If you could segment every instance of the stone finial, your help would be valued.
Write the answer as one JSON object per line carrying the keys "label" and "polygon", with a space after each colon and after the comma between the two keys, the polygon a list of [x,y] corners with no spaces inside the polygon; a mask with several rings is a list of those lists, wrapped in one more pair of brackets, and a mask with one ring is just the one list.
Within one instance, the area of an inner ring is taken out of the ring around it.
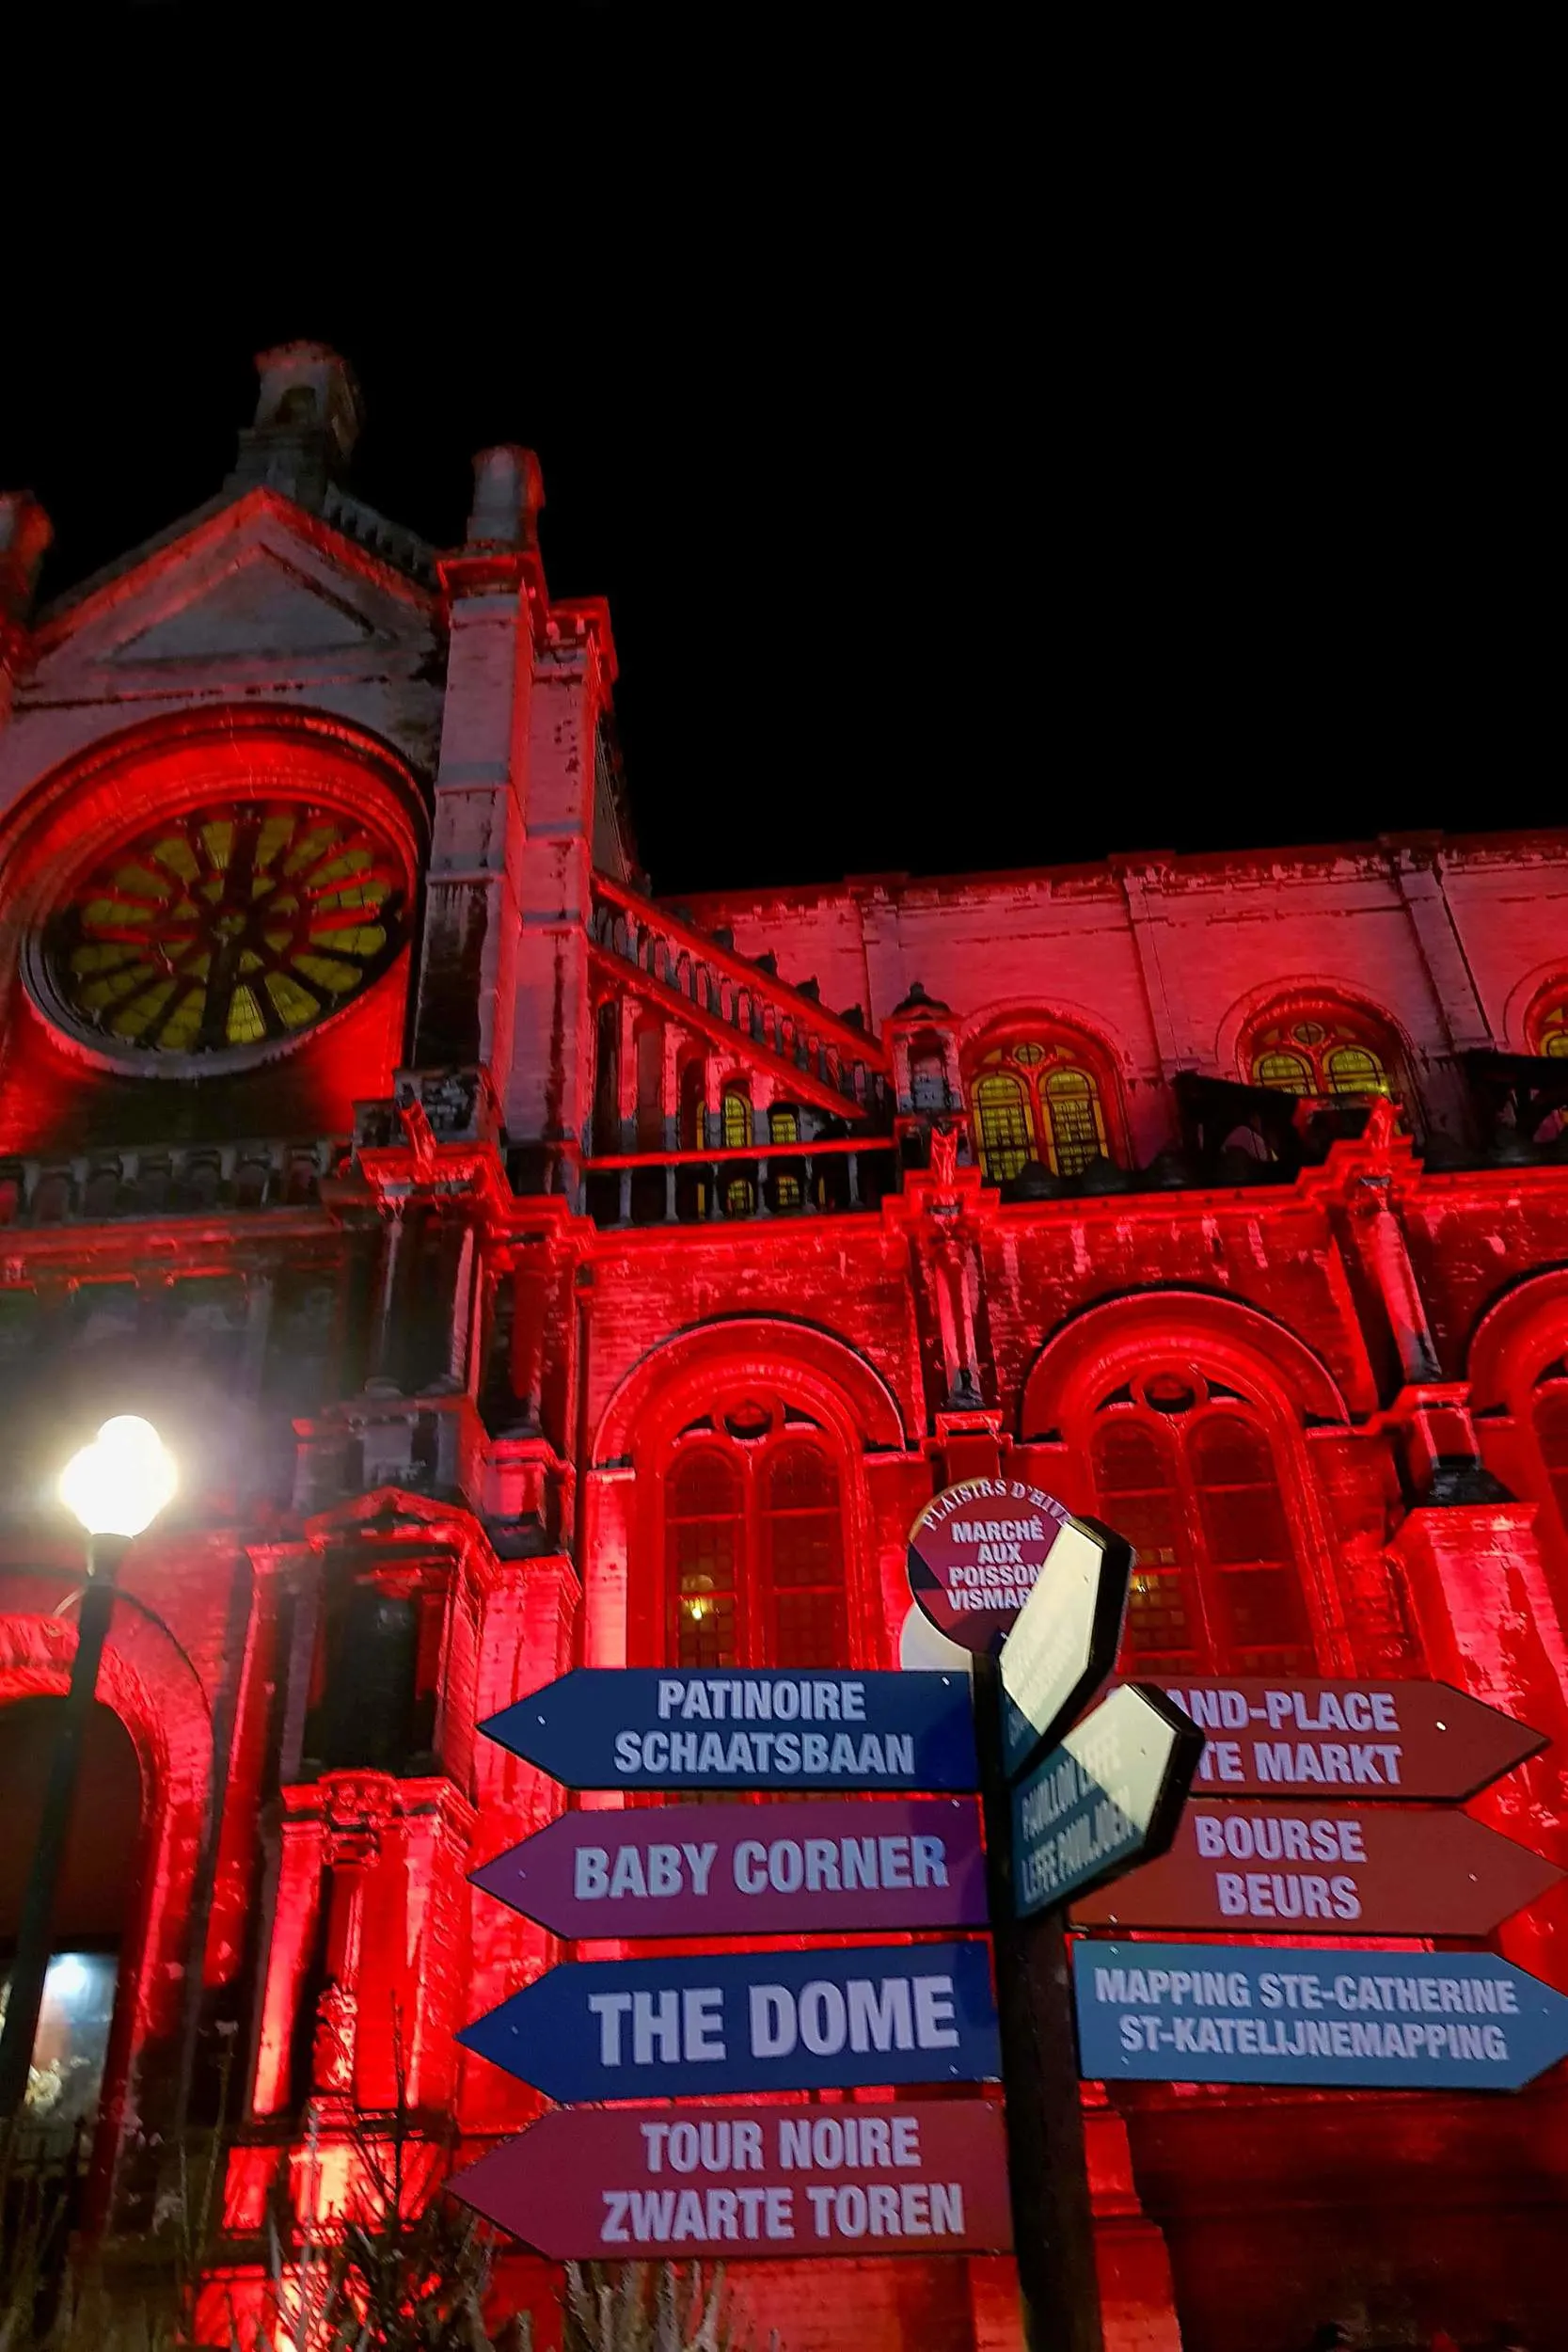
{"label": "stone finial", "polygon": [[469,546],[529,548],[536,547],[538,516],[546,501],[539,461],[532,451],[516,445],[501,445],[478,452],[473,461],[475,482],[472,510],[467,525],[466,543]]}
{"label": "stone finial", "polygon": [[298,341],[256,355],[260,388],[254,425],[242,431],[234,478],[241,483],[264,483],[310,506],[318,506],[328,484],[345,475],[360,429],[362,410],[357,384],[349,364],[326,344]]}
{"label": "stone finial", "polygon": [[255,362],[260,382],[255,425],[258,430],[325,431],[340,466],[347,469],[362,424],[362,406],[357,383],[348,363],[326,344],[303,341],[281,345],[257,355]]}
{"label": "stone finial", "polygon": [[23,621],[30,611],[41,561],[53,538],[53,528],[46,511],[27,491],[0,493],[0,619]]}
{"label": "stone finial", "polygon": [[911,984],[908,993],[894,1009],[894,1018],[899,1018],[921,1014],[936,1015],[950,1015],[951,1009],[942,1000],[929,994],[917,977]]}

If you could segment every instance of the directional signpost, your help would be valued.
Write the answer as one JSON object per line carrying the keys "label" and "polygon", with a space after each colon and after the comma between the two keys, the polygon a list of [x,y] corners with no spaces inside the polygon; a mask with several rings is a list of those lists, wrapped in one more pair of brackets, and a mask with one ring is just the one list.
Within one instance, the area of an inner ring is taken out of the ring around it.
{"label": "directional signpost", "polygon": [[[1168,1852],[1074,1902],[1074,1926],[1268,1936],[1481,1937],[1563,1880],[1559,1867],[1459,1811],[1455,1804],[1540,1751],[1544,1736],[1449,1687],[1435,1682],[1202,1678],[1167,1692],[1208,1735],[1196,1783],[1204,1793],[1185,1807]],[[1072,1960],[1081,2070],[1087,2078],[1515,2091],[1568,2054],[1568,1998],[1490,1953],[1414,1953],[1325,1944],[1122,1943],[1081,1942]]]}
{"label": "directional signpost", "polygon": [[967,1677],[958,1674],[732,1672],[585,1669],[573,1672],[483,1723],[482,1731],[573,1789],[971,1790],[979,1785]]}
{"label": "directional signpost", "polygon": [[1342,1792],[1356,1799],[1464,1800],[1544,1748],[1547,1737],[1447,1685],[1423,1679],[1406,1681],[1290,1680],[1204,1678],[1170,1688],[1168,1694],[1208,1736],[1197,1779],[1204,1793],[1335,1796]]}
{"label": "directional signpost", "polygon": [[1085,1943],[1073,1955],[1078,2026],[1084,2072],[1090,2078],[1411,2089],[1517,2090],[1568,2054],[1568,1999],[1495,1955],[1139,1943]]}
{"label": "directional signpost", "polygon": [[1001,2106],[976,2100],[825,2109],[704,2106],[688,2114],[604,2109],[548,2113],[451,2184],[466,2202],[556,2261],[930,2254],[1009,2249],[1012,2238]]}
{"label": "directional signpost", "polygon": [[[556,2259],[1006,2251],[1011,2240],[1001,2107],[985,2100],[826,2113],[815,2108],[584,2111],[587,2103],[987,2081],[1001,2074],[1001,2055],[987,1943],[899,1941],[845,1949],[736,1952],[570,1963],[551,1968],[464,2030],[460,2042],[568,2108],[546,2116],[451,2184],[458,2197]],[[966,1673],[578,1670],[512,1706],[481,1727],[512,1752],[574,1788],[746,1791],[803,1798],[759,1807],[705,1804],[571,1813],[475,1871],[473,1883],[557,1933],[576,1940],[925,1931],[986,1925],[990,1887],[974,1792],[981,1775]]]}
{"label": "directional signpost", "polygon": [[1113,1531],[1091,1520],[1068,1518],[1058,1527],[1039,1576],[1003,1646],[1000,1662],[1004,1714],[1004,1754],[1008,1775],[1015,1775],[1069,1723],[1109,1677],[1118,1647],[1132,1559],[1131,1548]]}
{"label": "directional signpost", "polygon": [[1559,1867],[1461,1812],[1400,1807],[1200,1802],[1187,1805],[1169,1851],[1073,1906],[1074,1926],[1222,1931],[1480,1938],[1563,1879]]}
{"label": "directional signpost", "polygon": [[763,1813],[731,1804],[641,1812],[567,1814],[472,1874],[472,1883],[562,1937],[583,1940],[845,1932],[986,1926],[988,1916],[984,1853],[977,1810],[972,1798],[889,1800],[872,1809],[855,1801],[828,1800],[775,1804]]}
{"label": "directional signpost", "polygon": [[[1138,1800],[1118,1757],[1115,1773],[1130,1808],[1095,1802],[1077,1758],[1065,1765],[1050,1755],[1030,1791],[1028,1819],[1007,1786],[1066,1730],[1109,1676],[1117,1651],[1132,1556],[1123,1538],[1093,1520],[1073,1518],[1053,1503],[1040,1517],[1055,1530],[998,1656],[977,1655],[974,1672],[1004,2059],[1015,2233],[1027,2342],[1034,2352],[1097,2352],[1101,2341],[1081,2102],[1072,2053],[1071,2006],[1060,1896],[1043,1891],[1058,1867],[1066,1880],[1091,1847],[1098,1856],[1087,1880],[1116,1867],[1108,1849],[1117,1845],[1132,1859],[1130,1820]],[[1107,1769],[1117,1732],[1145,1715],[1141,1699],[1124,1699],[1093,1749]],[[1190,1773],[1201,1735],[1169,1730],[1166,1760],[1179,1754],[1178,1774]],[[1169,1827],[1158,1790],[1149,1793],[1156,1839]],[[1053,1834],[1081,1804],[1085,1807],[1060,1846]],[[1149,1717],[1174,1715],[1155,1698],[1147,1707]]]}
{"label": "directional signpost", "polygon": [[1107,1879],[1119,1878],[1148,1857],[1162,1854],[1172,1841],[1204,1738],[1162,1693],[1132,1683],[1118,1688],[1091,1711],[1011,1792],[1014,1900],[1019,1918],[1062,1903]]}
{"label": "directional signpost", "polygon": [[458,2041],[559,2102],[579,2102],[992,2078],[1001,2074],[989,1958],[984,1944],[869,1946],[850,1950],[699,1955],[614,1963],[573,1963],[553,1968],[460,2033]]}
{"label": "directional signpost", "polygon": [[[973,1478],[936,1496],[911,1531],[911,1590],[930,1622],[974,1653],[974,1672],[576,1670],[481,1725],[499,1744],[575,1790],[758,1792],[784,1802],[571,1812],[474,1872],[474,1883],[560,1936],[579,1941],[921,1934],[987,1926],[984,1939],[575,1962],[548,1969],[463,2031],[464,2044],[563,2106],[451,2183],[456,2195],[554,2260],[844,2256],[1016,2249],[1030,2352],[1101,2352],[1079,2079],[1514,2090],[1568,2054],[1568,2000],[1494,1956],[1292,1944],[1066,1942],[1067,1904],[1077,1927],[1284,1935],[1481,1937],[1564,1874],[1454,1807],[1545,1744],[1542,1735],[1435,1682],[1190,1678],[1168,1692],[1128,1682],[1093,1705],[1116,1661],[1133,1556],[1126,1541],[1022,1480]],[[1001,2076],[1006,2098],[726,2107],[725,2095],[983,2083]]]}

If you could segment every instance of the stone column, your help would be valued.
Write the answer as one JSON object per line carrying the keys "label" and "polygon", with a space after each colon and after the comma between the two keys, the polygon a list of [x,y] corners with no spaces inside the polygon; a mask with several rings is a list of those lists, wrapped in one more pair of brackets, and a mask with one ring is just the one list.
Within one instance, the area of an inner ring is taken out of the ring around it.
{"label": "stone column", "polygon": [[638,1009],[637,1000],[629,992],[621,997],[617,1006],[617,1049],[616,1071],[617,1107],[621,1151],[629,1152],[637,1148],[638,1073],[635,1031]]}
{"label": "stone column", "polygon": [[[1534,1535],[1535,1505],[1506,1502],[1418,1508],[1407,1515],[1388,1549],[1403,1574],[1427,1672],[1549,1735],[1553,1744],[1541,1757],[1505,1777],[1469,1807],[1517,1840],[1568,1866],[1568,1788],[1561,1760],[1568,1750],[1568,1646]],[[1502,1930],[1501,1945],[1509,1956],[1568,1990],[1568,1953],[1555,1926],[1565,1914],[1560,1889]]]}
{"label": "stone column", "polygon": [[520,910],[518,893],[533,663],[534,608],[544,587],[535,537],[543,489],[536,460],[527,450],[500,449],[483,452],[475,462],[475,500],[464,549],[440,566],[451,636],[424,926],[415,993],[415,1068],[477,1063],[488,1072],[502,1100],[510,1072]]}
{"label": "stone column", "polygon": [[[483,1594],[475,1713],[480,1722],[566,1671],[572,1656],[579,1588],[572,1564],[560,1555],[528,1560],[489,1559],[478,1564]],[[561,1812],[564,1797],[556,1783],[487,1739],[475,1744],[475,1791],[478,1806],[471,1859],[474,1864],[505,1851]],[[469,1962],[464,1994],[476,2016],[549,1966],[556,1953],[555,1940],[475,1888],[468,1891]],[[537,2107],[537,2098],[484,2061],[458,2058],[458,2111],[467,2133],[512,2129]]]}

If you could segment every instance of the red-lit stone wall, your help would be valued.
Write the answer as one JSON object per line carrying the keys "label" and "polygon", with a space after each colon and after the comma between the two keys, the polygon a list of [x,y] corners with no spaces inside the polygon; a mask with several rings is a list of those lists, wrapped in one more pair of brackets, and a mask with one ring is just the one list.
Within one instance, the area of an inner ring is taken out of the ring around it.
{"label": "red-lit stone wall", "polygon": [[[570,1666],[661,1660],[676,1638],[665,1482],[692,1427],[761,1414],[823,1449],[839,1494],[847,1662],[897,1662],[907,1526],[944,1475],[995,1466],[1115,1516],[1095,1462],[1107,1415],[1227,1413],[1269,1468],[1278,1629],[1322,1672],[1444,1676],[1568,1740],[1568,1434],[1553,1401],[1568,1351],[1557,1107],[1524,1117],[1465,1056],[1536,1056],[1510,1084],[1548,1084],[1568,834],[1401,842],[942,881],[897,878],[662,905],[637,877],[607,732],[615,658],[602,607],[551,603],[537,548],[538,472],[524,452],[485,453],[466,546],[438,559],[312,476],[279,421],[278,385],[344,398],[341,363],[301,345],[264,363],[262,410],[228,496],[97,584],[36,616],[8,590],[0,730],[0,1700],[64,1688],[74,1548],[46,1488],[64,1435],[118,1404],[163,1417],[187,1469],[182,1502],[131,1554],[103,1683],[141,1763],[145,1846],[99,2137],[99,2212],[125,2230],[147,2223],[172,2137],[229,2113],[225,2244],[213,2295],[254,2303],[268,2185],[286,2176],[301,2213],[329,2213],[355,2193],[353,2138],[404,2090],[435,2172],[528,2120],[531,2094],[452,2044],[452,2029],[558,1957],[549,1940],[467,1886],[468,1870],[549,1819],[562,1793],[475,1735],[476,1723]],[[1473,2338],[1515,2310],[1542,2346],[1561,2342],[1552,2236],[1568,2165],[1560,2084],[1498,2102],[1089,2088],[1086,2118],[1111,2352],[1292,2352],[1321,2318],[1358,2314],[1377,2345]],[[302,795],[358,794],[420,878],[406,948],[349,1009],[220,1078],[143,1076],[55,1028],[27,980],[30,930],[81,846],[196,787],[243,801],[262,771]],[[1020,2339],[1005,2263],[866,2264],[736,2271],[740,2290],[792,2352],[1014,2352]],[[977,1109],[989,1072],[1088,1071],[1104,1153],[1037,1121],[1009,1173]],[[1340,1031],[1379,1057],[1388,1098],[1195,1097],[1193,1080],[1249,1088],[1271,1052],[1329,1054]],[[1559,1748],[1475,1810],[1568,1862]],[[1566,1909],[1554,1896],[1503,1931],[1502,1948],[1564,1985]],[[500,2289],[554,2326],[554,2276],[516,2254]],[[1235,1666],[1216,1597],[1212,1664]]]}

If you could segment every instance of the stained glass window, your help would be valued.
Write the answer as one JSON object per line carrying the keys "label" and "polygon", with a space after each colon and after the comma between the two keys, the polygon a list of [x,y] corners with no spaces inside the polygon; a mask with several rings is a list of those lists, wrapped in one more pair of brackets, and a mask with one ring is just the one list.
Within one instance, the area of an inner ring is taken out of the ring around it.
{"label": "stained glass window", "polygon": [[1035,1131],[1032,1110],[1023,1084],[1015,1076],[989,1073],[975,1081],[974,1103],[979,1123],[981,1158],[988,1180],[997,1184],[1011,1180],[1035,1155]]}
{"label": "stained glass window", "polygon": [[204,1055],[290,1041],[346,1003],[384,969],[402,942],[400,863],[385,840],[351,818],[289,801],[203,808],[166,820],[88,867],[50,926],[46,956],[52,988],[67,1014],[113,1050],[130,1055]]}
{"label": "stained glass window", "polygon": [[1533,1035],[1533,1049],[1536,1054],[1554,1058],[1568,1057],[1568,994],[1559,995],[1537,1013],[1530,1025]]}
{"label": "stained glass window", "polygon": [[1100,1084],[1075,1044],[1025,1038],[989,1050],[972,1085],[980,1159],[989,1183],[1003,1184],[1017,1176],[1029,1162],[1039,1159],[1059,1175],[1073,1177],[1109,1152]]}
{"label": "stained glass window", "polygon": [[1252,1037],[1250,1052],[1250,1079],[1253,1084],[1301,1096],[1364,1098],[1393,1093],[1386,1048],[1351,1017],[1326,1011],[1323,1017],[1281,1019]]}
{"label": "stained glass window", "polygon": [[[776,1210],[785,1212],[800,1208],[801,1200],[799,1162],[790,1158],[775,1169],[772,1182],[773,1205]],[[800,1117],[792,1105],[776,1104],[769,1110],[768,1119],[770,1142],[774,1145],[798,1143],[800,1139]]]}

